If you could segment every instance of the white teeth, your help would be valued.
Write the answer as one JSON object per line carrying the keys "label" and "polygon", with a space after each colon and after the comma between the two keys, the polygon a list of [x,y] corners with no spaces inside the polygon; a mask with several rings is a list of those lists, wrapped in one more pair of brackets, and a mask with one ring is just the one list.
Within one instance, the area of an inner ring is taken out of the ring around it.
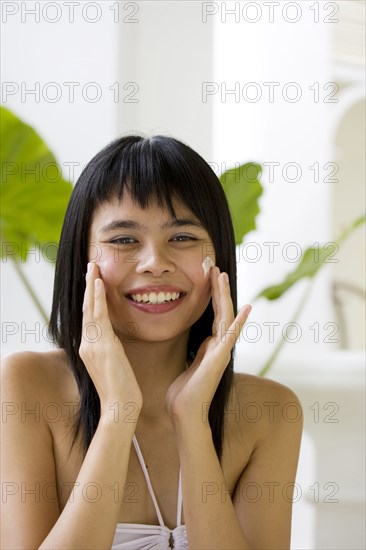
{"label": "white teeth", "polygon": [[148,293],[150,294],[135,294],[131,295],[132,299],[137,302],[140,302],[156,304],[156,303],[160,304],[166,302],[173,301],[179,298],[180,293],[174,292],[166,292],[168,293],[161,292],[157,293],[153,292]]}

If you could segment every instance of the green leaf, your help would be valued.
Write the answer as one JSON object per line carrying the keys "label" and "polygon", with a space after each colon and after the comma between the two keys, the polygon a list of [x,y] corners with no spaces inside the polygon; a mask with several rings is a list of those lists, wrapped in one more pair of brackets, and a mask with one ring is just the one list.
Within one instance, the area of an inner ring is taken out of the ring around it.
{"label": "green leaf", "polygon": [[263,189],[259,180],[261,172],[261,165],[250,162],[228,170],[220,175],[220,181],[224,189],[229,205],[234,227],[236,244],[241,244],[245,235],[256,228],[255,220],[259,211],[258,198],[263,194]]}
{"label": "green leaf", "polygon": [[1,258],[8,256],[25,261],[30,251],[38,247],[43,248],[47,251],[46,257],[48,261],[55,261],[56,246],[47,243],[58,243],[65,211],[72,191],[72,184],[64,179],[59,166],[54,156],[47,146],[33,128],[25,124],[15,115],[4,107],[0,107],[1,137],[0,153],[1,163],[1,198],[0,219],[1,241]]}
{"label": "green leaf", "polygon": [[362,215],[351,223],[339,236],[336,242],[328,243],[320,247],[309,247],[304,253],[300,262],[293,272],[288,274],[282,283],[272,286],[266,288],[259,293],[255,298],[264,297],[270,300],[274,300],[280,297],[291,287],[304,277],[313,278],[325,263],[334,263],[335,259],[333,257],[338,250],[340,244],[358,227],[365,222],[365,215]]}
{"label": "green leaf", "polygon": [[346,227],[340,235],[337,240],[338,244],[342,243],[343,241],[347,239],[350,234],[358,227],[365,223],[366,219],[366,215],[362,213],[362,215],[355,219],[350,225]]}

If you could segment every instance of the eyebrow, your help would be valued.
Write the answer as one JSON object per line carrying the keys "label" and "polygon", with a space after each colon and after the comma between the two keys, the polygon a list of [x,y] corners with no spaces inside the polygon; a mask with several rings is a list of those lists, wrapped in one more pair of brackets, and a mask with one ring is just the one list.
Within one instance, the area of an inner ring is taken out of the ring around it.
{"label": "eyebrow", "polygon": [[[148,232],[148,227],[133,220],[114,220],[100,229],[103,233],[118,229],[132,229],[139,230],[144,232]],[[203,225],[199,222],[195,220],[187,218],[181,218],[179,219],[175,219],[166,222],[159,227],[162,229],[168,229],[176,227],[189,226],[198,227],[196,228],[205,229]]]}

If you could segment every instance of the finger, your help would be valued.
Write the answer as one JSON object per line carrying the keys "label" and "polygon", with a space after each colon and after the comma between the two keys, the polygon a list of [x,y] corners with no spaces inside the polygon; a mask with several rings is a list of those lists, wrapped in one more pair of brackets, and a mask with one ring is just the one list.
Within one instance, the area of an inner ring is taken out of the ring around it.
{"label": "finger", "polygon": [[114,333],[110,319],[109,314],[107,302],[106,289],[105,285],[101,277],[99,266],[96,264],[93,270],[94,304],[93,303],[94,313],[94,321],[99,325],[105,336],[114,335]]}
{"label": "finger", "polygon": [[231,291],[227,273],[222,272],[218,277],[217,282],[216,300],[218,304],[217,311],[217,316],[215,319],[216,327],[216,331],[214,334],[220,338],[224,337],[227,331],[234,319],[234,309],[231,297]]}
{"label": "finger", "polygon": [[211,268],[211,277],[212,297],[212,301],[214,313],[213,327],[212,328],[213,335],[216,335],[218,332],[221,313],[220,310],[220,290],[218,282],[218,278],[220,274],[220,271],[218,267]]}
{"label": "finger", "polygon": [[248,305],[243,307],[224,335],[218,339],[216,344],[209,354],[204,357],[201,364],[206,372],[206,373],[211,372],[216,376],[220,376],[229,363],[231,356],[231,351],[240,335],[241,330],[245,323],[251,310],[251,306]]}
{"label": "finger", "polygon": [[94,320],[100,324],[103,329],[111,326],[106,298],[106,293],[105,286],[101,278],[96,278],[94,282]]}
{"label": "finger", "polygon": [[84,294],[83,307],[82,312],[83,310],[83,324],[89,322],[93,319],[94,315],[94,280],[95,276],[93,275],[94,263],[89,262],[87,267],[86,282],[86,286]]}
{"label": "finger", "polygon": [[220,339],[221,343],[229,347],[230,351],[235,344],[240,335],[242,329],[252,309],[252,305],[246,305],[241,309],[227,330],[225,334],[223,334],[223,338]]}
{"label": "finger", "polygon": [[221,317],[220,321],[227,327],[233,322],[235,316],[233,304],[231,296],[231,291],[228,277],[228,273],[222,273],[219,278],[220,294],[220,307]]}
{"label": "finger", "polygon": [[200,369],[205,373],[205,377],[209,373],[215,376],[221,376],[225,369],[229,363],[231,356],[231,351],[240,335],[242,329],[249,315],[252,308],[250,305],[245,305],[239,312],[225,333],[221,335],[216,340],[213,347],[210,350],[210,342],[209,340],[205,350],[206,352],[200,364]]}

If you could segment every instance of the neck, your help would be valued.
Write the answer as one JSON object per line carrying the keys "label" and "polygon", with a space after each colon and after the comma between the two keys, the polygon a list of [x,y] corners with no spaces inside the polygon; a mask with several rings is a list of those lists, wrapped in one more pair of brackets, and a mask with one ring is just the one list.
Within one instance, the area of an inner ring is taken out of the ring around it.
{"label": "neck", "polygon": [[168,388],[173,382],[186,368],[186,361],[188,337],[188,333],[176,339],[162,342],[143,342],[145,341],[123,343],[124,349],[132,367],[143,396],[143,405],[140,417],[141,420],[153,420],[167,415],[165,399]]}

